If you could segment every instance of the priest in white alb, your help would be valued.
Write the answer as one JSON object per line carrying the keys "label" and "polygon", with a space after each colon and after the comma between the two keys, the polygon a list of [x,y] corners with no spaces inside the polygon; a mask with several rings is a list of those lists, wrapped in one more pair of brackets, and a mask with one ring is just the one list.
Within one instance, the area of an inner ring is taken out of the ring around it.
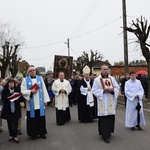
{"label": "priest in white alb", "polygon": [[63,125],[67,122],[70,121],[71,117],[70,115],[69,102],[68,96],[71,92],[72,89],[69,81],[65,79],[65,75],[64,72],[59,72],[58,79],[54,81],[53,85],[52,86],[52,90],[55,95],[55,99],[56,115],[56,121],[57,125]]}
{"label": "priest in white alb", "polygon": [[144,93],[144,91],[140,81],[136,79],[136,75],[135,72],[130,72],[130,78],[125,84],[125,94],[127,98],[126,114],[125,125],[127,127],[131,128],[132,132],[133,131],[137,128],[138,130],[142,130],[141,125],[145,125],[145,120],[143,110],[143,105],[142,100]]}
{"label": "priest in white alb", "polygon": [[101,73],[96,79],[95,77],[94,83],[92,89],[93,94],[97,97],[98,113],[99,120],[98,123],[99,135],[102,135],[103,140],[107,143],[110,143],[110,139],[111,135],[114,131],[115,117],[116,110],[117,98],[119,94],[119,86],[116,81],[115,78],[109,75],[108,74],[108,66],[106,65],[102,65],[101,68]]}
{"label": "priest in white alb", "polygon": [[26,100],[27,118],[27,133],[32,139],[36,139],[38,135],[39,136],[44,139],[46,139],[45,133],[46,135],[47,133],[46,127],[45,110],[45,106],[50,100],[46,89],[45,84],[42,77],[36,75],[36,71],[34,66],[30,66],[28,69],[28,73],[29,75],[25,78],[23,80],[21,86],[21,92],[23,96]]}

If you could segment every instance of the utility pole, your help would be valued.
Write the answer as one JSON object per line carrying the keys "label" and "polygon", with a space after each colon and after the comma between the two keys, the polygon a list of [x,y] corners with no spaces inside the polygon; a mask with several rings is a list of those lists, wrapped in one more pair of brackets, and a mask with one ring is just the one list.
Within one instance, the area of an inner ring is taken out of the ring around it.
{"label": "utility pole", "polygon": [[125,28],[127,27],[126,14],[126,0],[122,0],[122,4],[123,16],[123,32],[124,46],[124,73],[127,73],[128,71],[128,43],[127,34],[127,30]]}
{"label": "utility pole", "polygon": [[70,42],[68,37],[67,42],[64,43],[67,44],[68,50],[68,56],[70,56]]}

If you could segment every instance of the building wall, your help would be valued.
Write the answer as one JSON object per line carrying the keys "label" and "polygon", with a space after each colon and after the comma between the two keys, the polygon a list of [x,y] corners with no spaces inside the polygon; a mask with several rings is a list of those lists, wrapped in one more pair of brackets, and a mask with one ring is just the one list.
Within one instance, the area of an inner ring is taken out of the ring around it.
{"label": "building wall", "polygon": [[[124,71],[124,66],[111,66],[110,71],[111,75],[124,75],[125,74]],[[139,70],[148,71],[148,67],[146,66],[129,66],[129,72],[133,71],[136,72],[141,71]]]}

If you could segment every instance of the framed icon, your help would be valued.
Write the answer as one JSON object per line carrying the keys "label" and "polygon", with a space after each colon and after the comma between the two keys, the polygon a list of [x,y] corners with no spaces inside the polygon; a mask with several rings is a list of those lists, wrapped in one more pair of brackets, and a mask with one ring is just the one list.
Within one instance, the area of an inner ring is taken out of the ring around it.
{"label": "framed icon", "polygon": [[69,56],[65,56],[55,55],[54,66],[54,78],[57,78],[60,71],[64,72],[66,80],[67,79],[69,79],[71,77],[72,73],[72,69],[73,57]]}
{"label": "framed icon", "polygon": [[113,88],[113,86],[111,78],[100,78],[103,89],[108,89]]}

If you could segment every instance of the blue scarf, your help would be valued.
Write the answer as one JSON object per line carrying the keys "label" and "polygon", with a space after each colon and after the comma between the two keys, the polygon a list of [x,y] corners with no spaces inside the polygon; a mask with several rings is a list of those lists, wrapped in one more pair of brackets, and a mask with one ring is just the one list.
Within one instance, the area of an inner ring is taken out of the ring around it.
{"label": "blue scarf", "polygon": [[[44,100],[42,86],[42,82],[41,77],[36,75],[36,80],[39,87],[39,94],[40,108],[40,116],[45,116],[44,104]],[[33,118],[35,117],[34,104],[34,96],[32,95],[31,99],[29,103],[30,103],[30,117]],[[30,76],[27,76],[26,79],[27,89],[30,89],[32,86],[32,80]]]}

